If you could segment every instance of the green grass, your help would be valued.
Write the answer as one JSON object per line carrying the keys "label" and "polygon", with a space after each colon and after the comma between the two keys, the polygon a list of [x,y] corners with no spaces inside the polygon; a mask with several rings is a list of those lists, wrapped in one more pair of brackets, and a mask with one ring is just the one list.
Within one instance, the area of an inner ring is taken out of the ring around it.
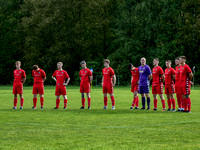
{"label": "green grass", "polygon": [[[68,110],[63,110],[63,98],[61,98],[61,106],[59,110],[54,110],[55,102],[54,87],[45,87],[45,97],[44,110],[40,110],[39,97],[37,102],[38,110],[32,110],[32,87],[24,87],[24,95],[25,101],[23,110],[12,110],[13,102],[12,87],[8,86],[0,86],[0,149],[200,149],[200,94],[200,88],[191,91],[192,113],[166,112],[161,112],[161,103],[159,99],[158,106],[159,111],[156,112],[143,110],[129,110],[132,102],[132,94],[130,91],[130,87],[118,87],[114,88],[116,103],[116,110],[110,110],[111,106],[110,97],[108,103],[108,110],[102,110],[103,102],[102,88],[93,87],[91,94],[92,100],[91,104],[92,108],[91,110],[80,110],[81,103],[79,87],[67,86],[68,100]],[[151,108],[153,108],[153,104],[152,93],[151,96]],[[19,107],[19,97],[18,99],[18,109]],[[141,100],[139,104],[141,105]]]}

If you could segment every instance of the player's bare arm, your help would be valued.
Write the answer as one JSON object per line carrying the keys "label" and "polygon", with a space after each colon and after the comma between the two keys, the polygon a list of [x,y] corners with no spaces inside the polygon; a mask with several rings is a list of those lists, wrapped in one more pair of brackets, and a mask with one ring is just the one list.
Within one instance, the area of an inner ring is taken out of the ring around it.
{"label": "player's bare arm", "polygon": [[26,76],[25,79],[23,76],[22,81],[23,85],[24,84],[26,80]]}
{"label": "player's bare arm", "polygon": [[113,81],[114,79],[113,84],[114,87],[116,83],[116,75],[113,75]]}
{"label": "player's bare arm", "polygon": [[162,83],[163,82],[164,84],[165,80],[165,77],[163,73],[161,76]]}
{"label": "player's bare arm", "polygon": [[150,82],[152,78],[152,74],[151,74],[148,76],[149,80]]}
{"label": "player's bare arm", "polygon": [[70,80],[70,78],[68,78],[65,84],[64,82],[63,85],[67,86]]}
{"label": "player's bare arm", "polygon": [[175,75],[172,75],[173,81],[175,81]]}
{"label": "player's bare arm", "polygon": [[102,75],[102,83],[101,83],[103,87],[103,85],[104,77]]}
{"label": "player's bare arm", "polygon": [[189,73],[189,79],[192,80],[193,78],[193,73]]}
{"label": "player's bare arm", "polygon": [[55,77],[52,76],[52,78],[56,81],[57,81]]}
{"label": "player's bare arm", "polygon": [[43,79],[43,83],[46,79],[46,78],[45,76]]}
{"label": "player's bare arm", "polygon": [[91,85],[93,78],[93,76],[89,76],[90,82]]}

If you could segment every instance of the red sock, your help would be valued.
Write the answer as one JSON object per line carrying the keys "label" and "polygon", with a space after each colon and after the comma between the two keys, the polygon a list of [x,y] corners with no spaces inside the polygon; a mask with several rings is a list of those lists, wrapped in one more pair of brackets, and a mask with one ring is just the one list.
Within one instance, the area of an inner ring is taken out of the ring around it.
{"label": "red sock", "polygon": [[33,98],[33,106],[36,107],[37,102],[37,98]]}
{"label": "red sock", "polygon": [[61,99],[56,99],[56,107],[59,108],[60,100]]}
{"label": "red sock", "polygon": [[175,108],[175,99],[174,98],[172,99],[171,100],[173,108],[174,110]]}
{"label": "red sock", "polygon": [[133,108],[137,100],[137,98],[134,98],[133,101],[132,106]]}
{"label": "red sock", "polygon": [[179,93],[177,93],[176,96],[177,98],[178,108],[180,108],[180,104]]}
{"label": "red sock", "polygon": [[191,111],[191,100],[192,99],[188,98],[185,100],[187,101],[187,105],[188,111]]}
{"label": "red sock", "polygon": [[17,99],[14,99],[14,107],[18,106],[17,105]]}
{"label": "red sock", "polygon": [[180,103],[180,107],[178,108],[182,108],[182,96],[179,92],[178,94]]}
{"label": "red sock", "polygon": [[40,97],[41,108],[42,106],[43,108],[44,101],[44,97]]}
{"label": "red sock", "polygon": [[167,100],[168,104],[168,108],[171,109],[171,99]]}
{"label": "red sock", "polygon": [[157,105],[158,99],[154,99],[154,108],[157,108]]}
{"label": "red sock", "polygon": [[161,100],[163,109],[167,108],[165,106],[165,100],[163,100],[165,99]]}
{"label": "red sock", "polygon": [[85,107],[85,98],[82,98],[82,107]]}
{"label": "red sock", "polygon": [[23,107],[24,99],[25,98],[21,98],[20,101],[21,107]]}
{"label": "red sock", "polygon": [[108,98],[106,97],[104,97],[104,106],[108,106],[107,105]]}
{"label": "red sock", "polygon": [[91,98],[88,98],[88,107],[90,107],[91,102]]}
{"label": "red sock", "polygon": [[113,106],[115,106],[115,101],[114,96],[111,96],[112,107]]}
{"label": "red sock", "polygon": [[186,99],[182,99],[182,103],[183,101],[182,106],[186,112],[187,108],[187,100]]}
{"label": "red sock", "polygon": [[139,99],[137,95],[136,107],[139,107]]}
{"label": "red sock", "polygon": [[67,105],[67,99],[64,99],[64,106],[66,109]]}

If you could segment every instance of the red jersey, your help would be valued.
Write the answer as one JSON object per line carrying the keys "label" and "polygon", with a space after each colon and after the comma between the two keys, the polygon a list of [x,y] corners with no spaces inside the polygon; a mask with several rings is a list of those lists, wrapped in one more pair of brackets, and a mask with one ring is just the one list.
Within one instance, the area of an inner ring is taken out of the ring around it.
{"label": "red jersey", "polygon": [[190,83],[189,77],[189,73],[191,73],[192,72],[190,68],[186,63],[185,65],[181,67],[180,71],[181,83],[181,87],[185,87],[187,82],[189,85]]}
{"label": "red jersey", "polygon": [[81,77],[81,81],[80,85],[86,85],[90,83],[89,75],[90,76],[92,76],[92,71],[91,73],[90,69],[87,68],[85,69],[80,70],[79,75]]}
{"label": "red jersey", "polygon": [[46,77],[46,75],[44,71],[45,70],[39,69],[38,71],[34,70],[32,72],[32,76],[34,79],[34,84],[43,84],[44,81],[43,80],[44,77]]}
{"label": "red jersey", "polygon": [[154,85],[156,83],[162,82],[161,75],[165,74],[163,73],[163,69],[159,66],[155,67],[152,69],[152,77]]}
{"label": "red jersey", "polygon": [[108,86],[112,86],[112,81],[113,83],[112,79],[113,81],[113,75],[115,74],[113,69],[110,67],[106,68],[105,67],[102,71],[103,77],[104,77],[103,84],[104,87]]}
{"label": "red jersey", "polygon": [[165,85],[172,84],[173,84],[173,75],[175,75],[175,71],[171,66],[170,68],[166,68],[165,71]]}
{"label": "red jersey", "polygon": [[22,84],[22,78],[25,78],[26,76],[25,71],[23,69],[17,70],[18,69],[14,70],[14,76],[13,74],[14,78],[14,84],[13,82],[14,85],[21,84]]}
{"label": "red jersey", "polygon": [[139,72],[138,68],[135,68],[135,69],[131,71],[132,77],[132,84],[137,84],[137,83],[139,80]]}
{"label": "red jersey", "polygon": [[60,70],[56,70],[53,75],[53,77],[56,77],[56,85],[60,85],[63,86],[61,85],[65,86],[63,84],[68,77],[69,79],[69,76],[67,72],[63,70],[59,71]]}
{"label": "red jersey", "polygon": [[182,84],[181,83],[180,75],[180,71],[182,66],[180,65],[181,66],[176,66],[175,69],[175,73],[176,71],[175,76],[175,83],[178,85]]}

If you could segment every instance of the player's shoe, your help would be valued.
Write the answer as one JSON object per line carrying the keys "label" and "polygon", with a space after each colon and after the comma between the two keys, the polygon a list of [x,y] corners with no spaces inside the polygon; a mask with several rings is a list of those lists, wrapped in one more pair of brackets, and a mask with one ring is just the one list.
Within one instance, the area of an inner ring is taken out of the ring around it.
{"label": "player's shoe", "polygon": [[139,109],[139,107],[135,107],[135,109]]}
{"label": "player's shoe", "polygon": [[42,106],[41,109],[44,109]]}
{"label": "player's shoe", "polygon": [[37,109],[37,108],[33,106],[32,109]]}
{"label": "player's shoe", "polygon": [[139,110],[145,110],[145,107],[143,107]]}
{"label": "player's shoe", "polygon": [[23,109],[22,105],[20,108],[21,109]]}
{"label": "player's shoe", "polygon": [[86,108],[82,106],[80,109],[84,109]]}
{"label": "player's shoe", "polygon": [[13,107],[13,109],[17,109],[17,107]]}
{"label": "player's shoe", "polygon": [[67,109],[65,106],[63,109]]}
{"label": "player's shoe", "polygon": [[147,108],[147,110],[150,110],[150,108]]}
{"label": "player's shoe", "polygon": [[107,109],[107,106],[104,106],[103,109]]}
{"label": "player's shoe", "polygon": [[155,108],[151,111],[157,111],[157,108]]}
{"label": "player's shoe", "polygon": [[167,111],[171,111],[170,107]]}
{"label": "player's shoe", "polygon": [[165,108],[160,111],[166,111],[166,108]]}
{"label": "player's shoe", "polygon": [[172,112],[176,112],[176,110],[174,109],[172,109]]}
{"label": "player's shoe", "polygon": [[191,111],[186,111],[189,113],[191,113]]}
{"label": "player's shoe", "polygon": [[58,109],[58,107],[53,108],[56,109]]}
{"label": "player's shoe", "polygon": [[91,109],[90,105],[89,107],[88,105],[88,109]]}
{"label": "player's shoe", "polygon": [[113,107],[110,109],[115,110],[115,106],[111,106]]}
{"label": "player's shoe", "polygon": [[133,106],[131,106],[130,108],[132,111],[133,107]]}
{"label": "player's shoe", "polygon": [[175,111],[180,112],[181,110],[181,108],[179,108]]}

